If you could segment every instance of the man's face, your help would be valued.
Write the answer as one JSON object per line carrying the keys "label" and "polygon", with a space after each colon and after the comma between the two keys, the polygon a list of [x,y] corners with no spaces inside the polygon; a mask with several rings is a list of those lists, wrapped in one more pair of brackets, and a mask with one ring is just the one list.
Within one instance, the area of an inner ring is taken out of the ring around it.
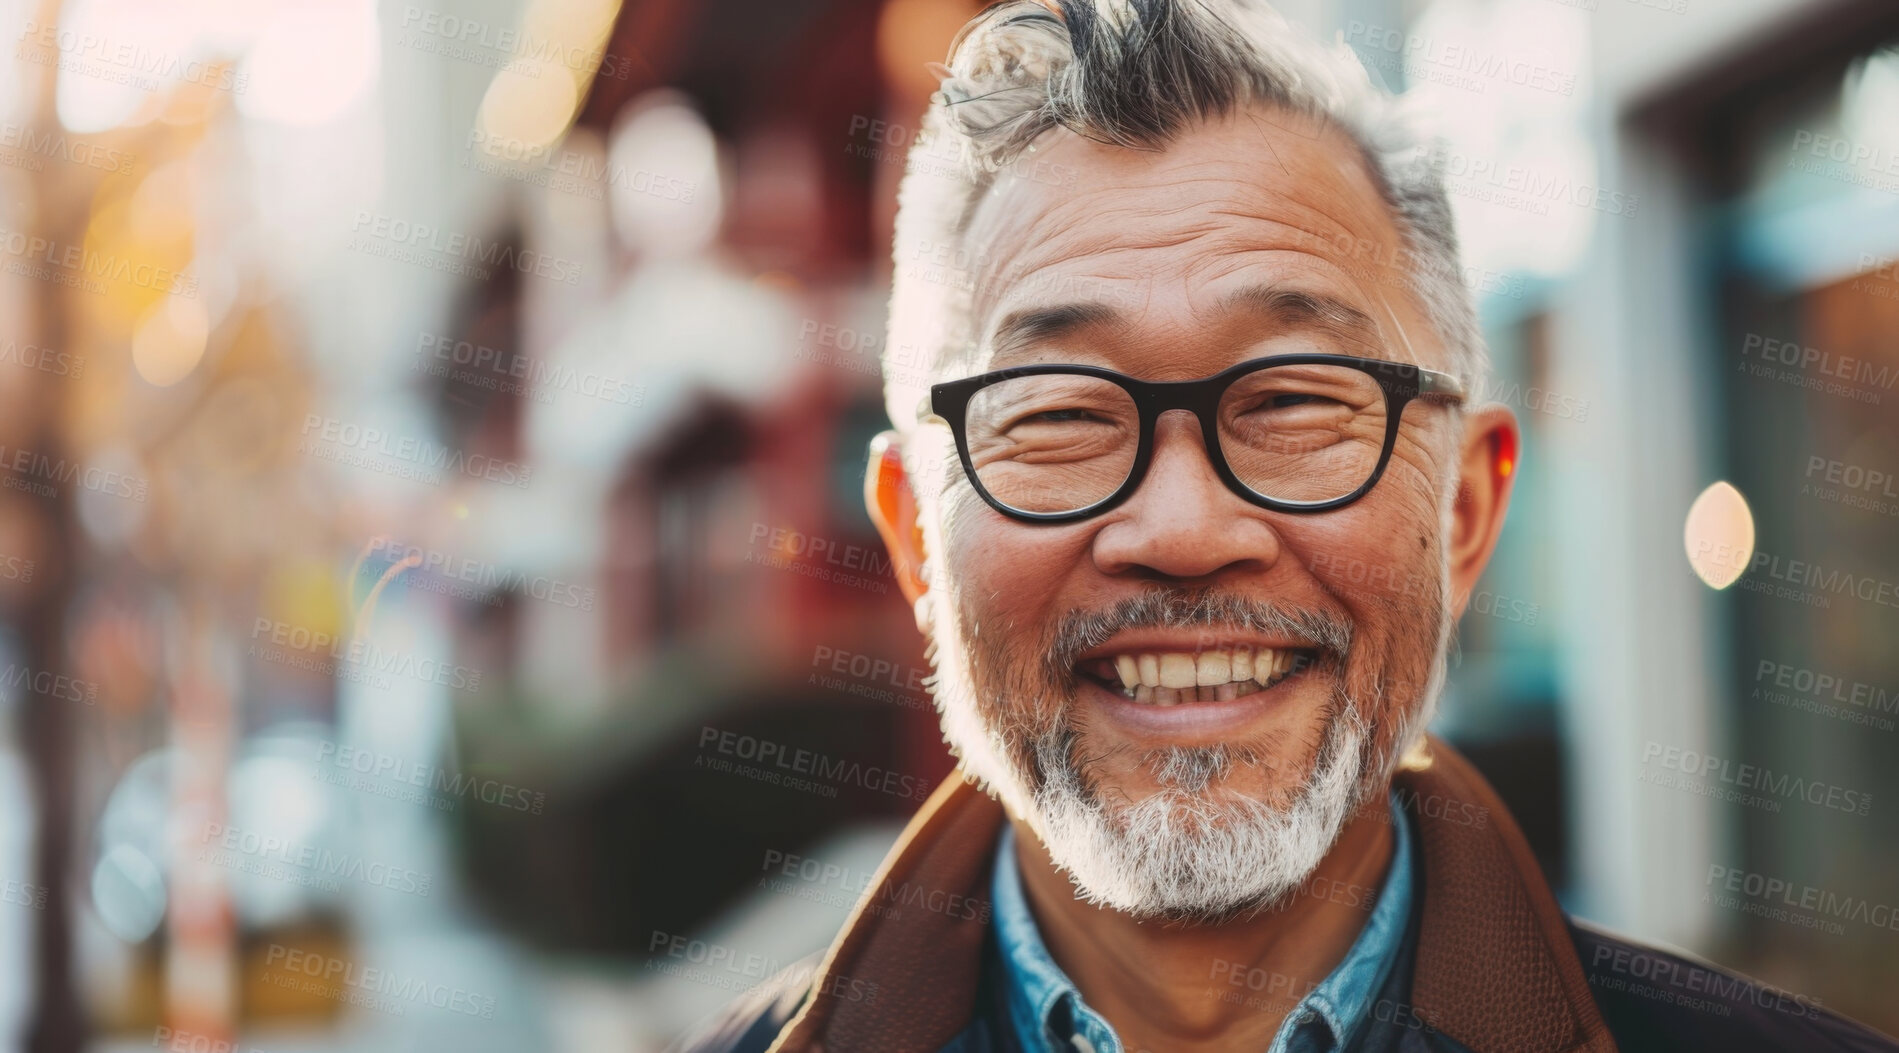
{"label": "man's face", "polygon": [[[1352,809],[1385,785],[1396,756],[1427,716],[1449,628],[1444,531],[1456,449],[1456,419],[1440,404],[1410,404],[1385,474],[1369,494],[1347,507],[1310,515],[1265,511],[1227,490],[1210,465],[1195,417],[1175,410],[1158,420],[1152,466],[1132,498],[1094,519],[1052,525],[1012,520],[983,505],[957,470],[940,494],[923,490],[925,545],[932,558],[929,603],[947,734],[968,767],[1026,819],[1086,896],[1134,914],[1210,917],[1258,906],[1284,895],[1318,864]],[[1357,150],[1340,134],[1275,111],[1248,111],[1194,128],[1162,151],[1121,150],[1058,131],[1036,142],[1038,156],[1080,174],[1063,188],[1005,177],[978,207],[966,246],[981,268],[973,310],[981,351],[965,374],[1037,362],[1088,363],[1154,381],[1197,379],[1258,356],[1315,351],[1390,359],[1446,370],[1450,361],[1410,288],[1401,237]],[[1271,311],[1258,291],[1302,293],[1372,319],[1373,330],[1352,335],[1313,319]],[[1027,314],[1081,302],[1113,309],[1040,315],[1025,327]],[[1128,672],[1159,672],[1163,687],[1127,688]],[[1193,687],[1166,687],[1192,668]]]}

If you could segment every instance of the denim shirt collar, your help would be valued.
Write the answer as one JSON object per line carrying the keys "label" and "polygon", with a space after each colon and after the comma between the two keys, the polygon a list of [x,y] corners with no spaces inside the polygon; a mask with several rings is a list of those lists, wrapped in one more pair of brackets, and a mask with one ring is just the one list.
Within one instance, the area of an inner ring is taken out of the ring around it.
{"label": "denim shirt collar", "polygon": [[[1022,1046],[1033,1053],[1044,1050],[1125,1053],[1108,1022],[1084,1003],[1076,987],[1049,954],[1027,904],[1016,859],[1013,825],[1003,824],[992,882],[993,918],[1011,1022]],[[1325,979],[1306,993],[1287,1015],[1267,1053],[1333,1053],[1349,1049],[1363,1029],[1379,990],[1394,964],[1413,908],[1413,853],[1408,819],[1394,795],[1390,800],[1394,838],[1391,866],[1365,925],[1343,959]],[[1235,984],[1234,992],[1245,997],[1251,989]]]}

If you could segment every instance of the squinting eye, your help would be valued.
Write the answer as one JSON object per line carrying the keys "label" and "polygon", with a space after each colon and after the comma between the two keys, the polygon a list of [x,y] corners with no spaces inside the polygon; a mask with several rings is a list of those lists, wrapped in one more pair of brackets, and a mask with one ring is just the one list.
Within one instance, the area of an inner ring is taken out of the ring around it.
{"label": "squinting eye", "polygon": [[1319,401],[1320,397],[1308,394],[1282,394],[1274,397],[1271,403],[1274,408],[1281,408],[1308,403],[1308,402]]}
{"label": "squinting eye", "polygon": [[1039,412],[1024,418],[1024,422],[1054,422],[1059,423],[1086,420],[1092,418],[1088,411],[1080,409],[1063,409]]}

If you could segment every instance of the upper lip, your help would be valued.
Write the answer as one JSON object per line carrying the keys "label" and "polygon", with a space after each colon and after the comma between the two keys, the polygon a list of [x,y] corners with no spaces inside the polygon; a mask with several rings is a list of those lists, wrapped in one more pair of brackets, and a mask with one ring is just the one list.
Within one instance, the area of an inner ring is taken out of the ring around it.
{"label": "upper lip", "polygon": [[1240,647],[1280,649],[1319,649],[1321,645],[1309,640],[1229,632],[1173,628],[1169,629],[1131,630],[1118,633],[1102,644],[1080,654],[1076,661],[1083,662],[1113,657],[1124,654],[1159,653],[1192,653],[1233,649]]}

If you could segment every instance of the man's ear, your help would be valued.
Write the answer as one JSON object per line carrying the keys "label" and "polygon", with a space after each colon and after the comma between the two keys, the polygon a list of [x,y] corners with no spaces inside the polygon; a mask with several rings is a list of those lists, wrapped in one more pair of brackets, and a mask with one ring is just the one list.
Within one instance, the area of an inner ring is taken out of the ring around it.
{"label": "man's ear", "polygon": [[1495,403],[1477,407],[1464,413],[1465,430],[1459,457],[1459,481],[1451,519],[1448,556],[1454,615],[1460,617],[1491,556],[1504,522],[1518,466],[1521,432],[1511,409]]}
{"label": "man's ear", "polygon": [[884,431],[871,440],[865,483],[865,497],[869,515],[886,545],[899,586],[913,607],[929,586],[922,568],[925,557],[923,536],[918,517],[916,500],[902,460],[901,438],[895,431]]}

